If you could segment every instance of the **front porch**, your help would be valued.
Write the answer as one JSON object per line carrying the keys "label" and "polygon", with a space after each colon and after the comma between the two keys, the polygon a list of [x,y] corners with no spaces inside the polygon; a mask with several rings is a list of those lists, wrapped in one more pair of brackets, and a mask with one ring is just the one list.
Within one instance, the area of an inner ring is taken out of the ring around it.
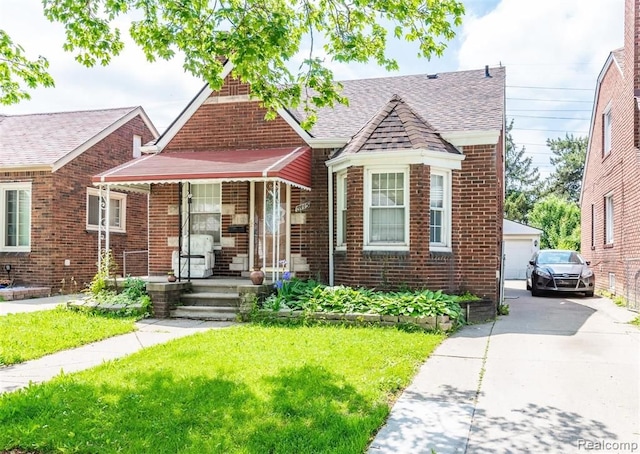
{"label": "front porch", "polygon": [[168,282],[166,276],[150,276],[143,279],[147,281],[147,291],[152,300],[153,316],[157,318],[182,318],[210,320],[232,321],[242,317],[243,313],[250,311],[256,299],[266,296],[273,291],[273,282],[267,279],[260,285],[255,285],[247,278],[214,277],[203,279],[182,280],[174,282]]}

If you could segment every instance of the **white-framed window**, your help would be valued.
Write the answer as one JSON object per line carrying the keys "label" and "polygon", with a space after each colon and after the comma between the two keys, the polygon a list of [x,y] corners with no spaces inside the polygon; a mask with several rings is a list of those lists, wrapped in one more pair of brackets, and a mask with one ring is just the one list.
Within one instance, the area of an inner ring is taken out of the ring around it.
{"label": "white-framed window", "polygon": [[612,108],[608,107],[603,114],[603,155],[606,156],[611,152],[612,144],[612,120],[611,109]]}
{"label": "white-framed window", "polygon": [[614,244],[614,205],[613,194],[608,194],[605,198],[605,244]]}
{"label": "white-framed window", "polygon": [[615,279],[615,275],[614,273],[610,273],[608,274],[609,282],[609,292],[614,293],[615,295],[616,290]]}
{"label": "white-framed window", "polygon": [[365,174],[365,210],[364,214],[365,222],[364,228],[365,234],[365,241],[364,248],[370,250],[409,250],[409,178],[408,165],[403,167],[367,168]]}
{"label": "white-framed window", "polygon": [[[192,234],[207,234],[213,236],[215,245],[220,245],[221,241],[221,183],[193,183],[183,187],[183,220],[188,221],[189,208],[188,203],[189,187],[191,194],[191,205],[190,209],[191,215],[190,225]],[[188,225],[183,226],[183,232],[187,232]]]}
{"label": "white-framed window", "polygon": [[432,170],[430,177],[430,223],[429,227],[430,249],[437,251],[450,251],[451,247],[451,212],[452,208],[451,201],[451,175],[449,171]]}
{"label": "white-framed window", "polygon": [[[124,193],[109,191],[109,230],[112,232],[126,232],[126,205],[127,195]],[[87,230],[98,230],[100,219],[100,191],[95,188],[87,188],[87,205],[86,226]],[[106,219],[107,206],[102,207],[102,219]]]}
{"label": "white-framed window", "polygon": [[31,182],[25,183],[0,183],[0,217],[1,221],[0,230],[1,237],[0,244],[0,250],[5,251],[26,252],[30,252],[31,216]]}
{"label": "white-framed window", "polygon": [[347,224],[346,220],[347,208],[347,173],[344,172],[337,175],[336,185],[337,193],[337,239],[336,244],[338,248],[342,248],[346,247],[346,240]]}
{"label": "white-framed window", "polygon": [[142,138],[140,135],[133,135],[133,158],[138,158],[141,156]]}

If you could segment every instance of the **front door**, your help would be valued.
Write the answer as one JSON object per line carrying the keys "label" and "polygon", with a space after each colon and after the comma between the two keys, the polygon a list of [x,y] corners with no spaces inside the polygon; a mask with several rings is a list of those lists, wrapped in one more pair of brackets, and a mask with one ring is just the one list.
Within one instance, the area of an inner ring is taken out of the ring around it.
{"label": "front door", "polygon": [[256,182],[254,186],[254,220],[253,224],[254,234],[254,264],[267,270],[275,271],[287,269],[290,242],[288,237],[289,233],[289,186],[278,182]]}

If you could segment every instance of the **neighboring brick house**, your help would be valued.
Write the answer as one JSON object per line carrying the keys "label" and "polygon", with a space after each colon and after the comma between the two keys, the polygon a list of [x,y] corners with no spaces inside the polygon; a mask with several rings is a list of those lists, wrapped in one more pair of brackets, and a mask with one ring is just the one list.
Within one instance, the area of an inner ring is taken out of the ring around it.
{"label": "neighboring brick house", "polygon": [[492,301],[481,317],[494,317],[500,289],[505,114],[505,69],[501,67],[481,70],[348,81],[342,82],[350,105],[320,110],[312,131],[301,129],[302,110],[280,109],[276,120],[264,121],[265,110],[249,96],[250,88],[231,77],[231,63],[224,65],[225,84],[217,93],[205,86],[156,143],[144,149],[152,154],[94,177],[94,184],[146,186],[150,192],[150,273],[160,275],[172,268],[172,251],[189,242],[180,240],[185,233],[214,235],[216,248],[213,276],[242,276],[257,265],[275,277],[285,268],[302,277],[311,277],[327,283],[393,289],[404,287],[439,289],[449,292],[471,292]]}
{"label": "neighboring brick house", "polygon": [[[141,107],[10,116],[0,115],[0,270],[5,274],[5,266],[11,265],[10,277],[15,279],[15,285],[50,287],[52,292],[82,290],[95,274],[98,257],[98,225],[100,217],[100,194],[90,181],[93,175],[128,161],[140,154],[141,145],[158,137],[158,133]],[[147,250],[147,195],[110,188],[111,223],[110,245],[122,273],[122,251]],[[127,272],[146,275],[146,254],[131,259]]]}
{"label": "neighboring brick house", "polygon": [[632,306],[639,307],[640,295],[635,295],[640,281],[640,236],[638,232],[640,221],[640,157],[639,141],[640,121],[639,112],[640,74],[640,0],[625,0],[624,47],[611,52],[598,78],[582,185],[581,204],[582,219],[581,226],[581,249],[586,259],[590,261],[596,276],[596,290],[605,290],[629,298]]}

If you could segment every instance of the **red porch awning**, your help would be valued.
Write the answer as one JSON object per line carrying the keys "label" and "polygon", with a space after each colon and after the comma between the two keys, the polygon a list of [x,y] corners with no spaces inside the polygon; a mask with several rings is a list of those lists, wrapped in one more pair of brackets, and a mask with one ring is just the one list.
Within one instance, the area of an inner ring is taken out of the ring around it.
{"label": "red porch awning", "polygon": [[93,177],[92,181],[96,184],[138,185],[143,184],[174,183],[198,180],[245,181],[261,181],[278,180],[307,190],[311,190],[311,150],[307,147],[289,148],[184,152],[165,152],[144,156],[109,170]]}

